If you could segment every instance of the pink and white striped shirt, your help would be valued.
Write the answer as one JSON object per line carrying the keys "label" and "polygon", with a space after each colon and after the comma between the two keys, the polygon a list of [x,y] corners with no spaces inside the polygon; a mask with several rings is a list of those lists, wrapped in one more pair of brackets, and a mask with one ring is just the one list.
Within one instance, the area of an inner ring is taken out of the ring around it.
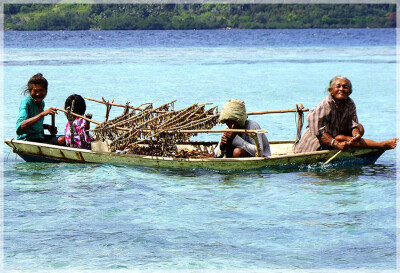
{"label": "pink and white striped shirt", "polygon": [[[77,148],[90,149],[91,147],[92,138],[89,132],[85,131],[85,129],[87,122],[85,119],[81,118],[77,118],[73,121],[74,133],[74,137],[75,147]],[[66,145],[70,147],[71,139],[71,133],[70,129],[69,122],[66,123],[65,132],[65,137]]]}

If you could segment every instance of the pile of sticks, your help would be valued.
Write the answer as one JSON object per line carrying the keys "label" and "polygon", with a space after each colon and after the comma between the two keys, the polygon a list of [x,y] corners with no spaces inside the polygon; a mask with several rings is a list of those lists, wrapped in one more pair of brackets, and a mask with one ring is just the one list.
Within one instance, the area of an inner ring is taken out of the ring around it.
{"label": "pile of sticks", "polygon": [[[111,140],[110,149],[111,153],[117,150],[128,150],[130,153],[159,156],[175,156],[180,155],[177,150],[177,143],[189,141],[190,137],[197,135],[202,130],[208,130],[215,126],[218,122],[219,113],[216,106],[206,110],[206,106],[210,103],[200,104],[196,103],[184,109],[174,110],[174,106],[175,100],[155,108],[152,103],[143,104],[138,107],[129,106],[129,102],[124,105],[120,105],[107,101],[99,101],[89,98],[85,99],[104,103],[107,108],[106,118],[104,122],[97,125],[93,131],[93,137],[97,140]],[[124,110],[122,114],[114,119],[108,120],[108,116],[112,105],[123,106]]]}
{"label": "pile of sticks", "polygon": [[[222,133],[226,132],[245,133],[249,135],[253,138],[257,148],[256,156],[261,156],[259,144],[257,138],[257,134],[268,132],[263,129],[256,130],[236,129],[210,130],[219,123],[219,114],[216,106],[206,110],[206,106],[213,103],[195,104],[183,109],[174,110],[174,106],[175,100],[155,108],[153,107],[153,103],[144,103],[137,107],[129,106],[129,101],[125,105],[113,103],[114,101],[99,100],[88,98],[85,99],[105,104],[106,108],[106,113],[104,122],[98,122],[64,109],[56,108],[56,109],[76,117],[82,118],[97,125],[92,131],[94,140],[111,141],[110,148],[110,152],[120,151],[142,155],[177,157],[209,157],[213,155],[198,152],[182,150],[178,151],[177,144],[189,141],[192,136],[196,136],[199,133]],[[247,116],[254,115],[259,115],[275,113],[285,113],[294,112],[298,114],[296,143],[299,141],[304,118],[303,113],[310,110],[296,104],[296,109],[278,110],[271,110],[259,112],[247,112]],[[124,107],[123,113],[118,117],[108,120],[110,111],[112,106]]]}

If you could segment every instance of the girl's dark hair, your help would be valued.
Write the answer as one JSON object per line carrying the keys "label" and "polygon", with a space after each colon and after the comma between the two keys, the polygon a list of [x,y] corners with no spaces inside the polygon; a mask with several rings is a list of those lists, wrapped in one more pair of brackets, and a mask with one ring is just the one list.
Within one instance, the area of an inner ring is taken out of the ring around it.
{"label": "girl's dark hair", "polygon": [[85,101],[82,96],[81,96],[77,94],[73,94],[68,97],[65,102],[65,106],[64,108],[66,111],[68,107],[72,107],[72,102],[75,101],[74,103],[74,107],[73,112],[80,115],[84,115],[86,110],[86,106]]}
{"label": "girl's dark hair", "polygon": [[43,76],[41,73],[37,73],[37,74],[31,77],[28,82],[25,89],[24,88],[23,94],[25,95],[29,94],[32,89],[34,84],[37,85],[42,85],[46,90],[47,93],[48,86],[48,82]]}

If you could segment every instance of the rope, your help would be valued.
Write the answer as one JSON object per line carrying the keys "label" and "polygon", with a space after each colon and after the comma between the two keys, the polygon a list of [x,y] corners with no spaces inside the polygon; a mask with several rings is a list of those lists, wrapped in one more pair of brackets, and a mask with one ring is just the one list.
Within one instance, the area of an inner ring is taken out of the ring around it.
{"label": "rope", "polygon": [[294,149],[296,145],[300,142],[302,129],[304,122],[304,112],[301,110],[305,108],[303,106],[301,103],[300,108],[296,103],[296,114],[298,115],[295,115],[296,131],[297,131],[295,143],[294,142],[293,149]]}

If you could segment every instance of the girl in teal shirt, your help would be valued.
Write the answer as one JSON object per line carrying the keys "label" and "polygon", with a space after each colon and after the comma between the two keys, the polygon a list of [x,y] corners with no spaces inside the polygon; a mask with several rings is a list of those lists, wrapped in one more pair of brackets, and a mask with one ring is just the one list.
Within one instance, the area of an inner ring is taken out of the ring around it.
{"label": "girl in teal shirt", "polygon": [[26,98],[21,102],[16,126],[17,139],[22,140],[38,142],[46,142],[46,143],[63,145],[63,138],[60,137],[60,141],[56,137],[44,136],[44,129],[47,129],[51,133],[57,134],[57,128],[47,124],[43,124],[44,117],[50,114],[53,115],[58,113],[55,107],[51,107],[45,110],[44,109],[45,105],[44,100],[47,94],[48,83],[41,73],[38,73],[30,78],[27,84],[27,88],[24,92],[25,95],[29,94],[30,96]]}

